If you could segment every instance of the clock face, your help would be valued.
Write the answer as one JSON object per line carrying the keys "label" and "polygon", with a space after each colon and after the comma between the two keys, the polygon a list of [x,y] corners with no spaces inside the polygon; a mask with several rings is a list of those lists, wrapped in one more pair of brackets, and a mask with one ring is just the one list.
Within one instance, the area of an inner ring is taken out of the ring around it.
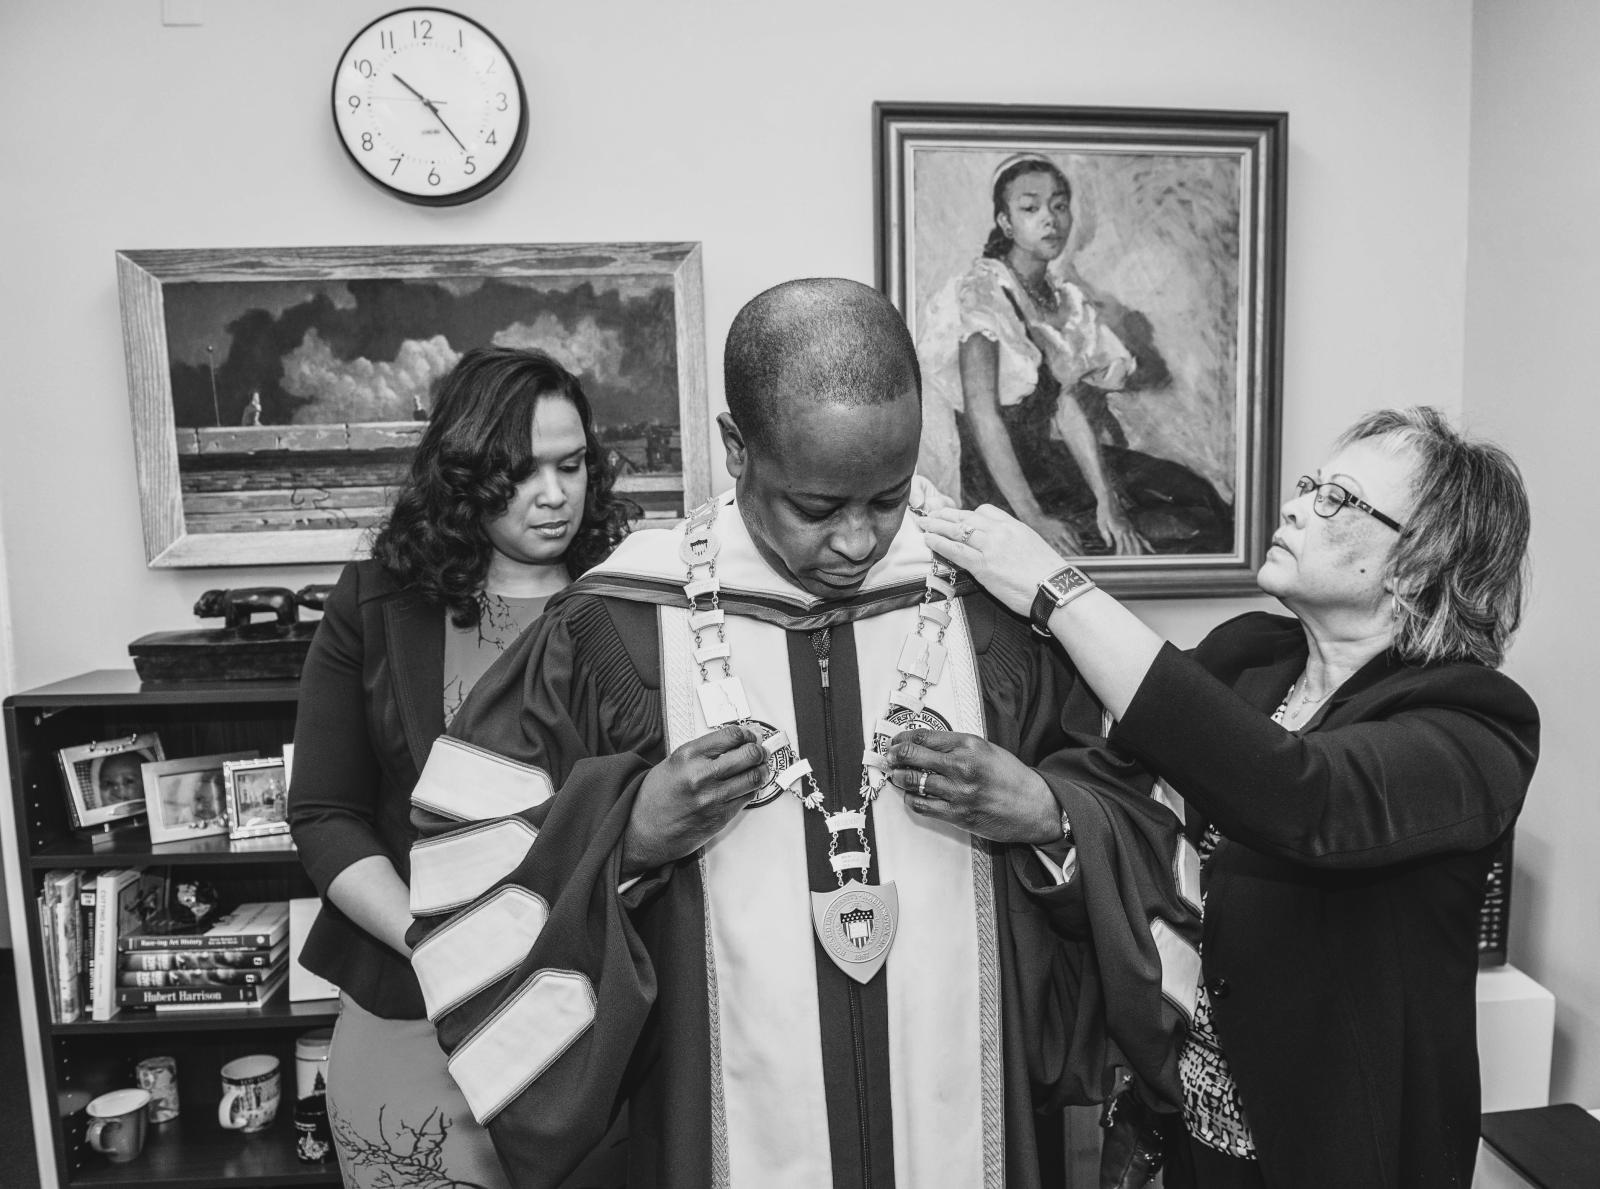
{"label": "clock face", "polygon": [[354,37],[341,58],[333,82],[333,117],[347,153],[372,181],[405,200],[431,205],[452,205],[480,197],[504,180],[520,157],[527,135],[527,103],[516,66],[501,44],[480,25],[456,13],[436,8],[408,8],[379,17]]}

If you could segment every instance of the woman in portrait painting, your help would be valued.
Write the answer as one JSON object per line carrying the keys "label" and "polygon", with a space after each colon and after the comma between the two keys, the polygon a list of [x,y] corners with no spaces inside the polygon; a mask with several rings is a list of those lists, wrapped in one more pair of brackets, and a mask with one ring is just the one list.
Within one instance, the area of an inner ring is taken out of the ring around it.
{"label": "woman in portrait painting", "polygon": [[1233,548],[1233,511],[1208,480],[1180,463],[1128,448],[1126,433],[1105,396],[1126,387],[1137,372],[1135,357],[1062,267],[1072,224],[1070,183],[1060,168],[1042,155],[1026,153],[1003,160],[993,177],[994,224],[980,259],[936,293],[921,321],[918,345],[927,397],[920,472],[968,508],[990,502],[1010,511],[1065,554],[1226,553]]}

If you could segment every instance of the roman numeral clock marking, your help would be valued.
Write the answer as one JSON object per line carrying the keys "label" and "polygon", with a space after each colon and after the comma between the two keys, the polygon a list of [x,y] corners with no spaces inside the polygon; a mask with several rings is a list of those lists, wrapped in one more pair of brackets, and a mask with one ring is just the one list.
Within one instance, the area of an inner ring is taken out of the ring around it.
{"label": "roman numeral clock marking", "polygon": [[378,17],[354,36],[341,56],[332,81],[333,119],[345,151],[364,176],[387,192],[406,201],[427,205],[456,205],[481,197],[503,182],[519,160],[527,137],[527,100],[515,62],[502,44],[483,26],[454,12],[433,8],[406,8]]}

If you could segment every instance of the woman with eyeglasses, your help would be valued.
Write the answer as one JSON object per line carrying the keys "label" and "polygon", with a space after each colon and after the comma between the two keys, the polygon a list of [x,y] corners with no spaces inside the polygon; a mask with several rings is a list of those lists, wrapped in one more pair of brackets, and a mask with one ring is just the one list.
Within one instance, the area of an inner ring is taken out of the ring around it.
{"label": "woman with eyeglasses", "polygon": [[[1496,669],[1520,620],[1529,533],[1528,499],[1516,465],[1499,447],[1463,439],[1431,408],[1370,413],[1342,436],[1333,457],[1287,499],[1257,582],[1293,614],[1247,613],[1220,626],[1189,654],[1169,645],[1019,522],[990,507],[927,516],[929,544],[1060,641],[1115,719],[1106,747],[1078,754],[1076,777],[1090,789],[1100,773],[1153,775],[1182,798],[1199,869],[1178,879],[1204,907],[1203,945],[1191,973],[1168,988],[1193,1021],[1179,1057],[1185,1127],[1167,1143],[1168,1189],[1255,1186],[1331,1189],[1470,1185],[1478,1136],[1480,1099],[1475,1024],[1478,919],[1491,857],[1516,820],[1537,759],[1539,714],[1526,692]],[[939,772],[939,754],[922,749],[894,760]]]}

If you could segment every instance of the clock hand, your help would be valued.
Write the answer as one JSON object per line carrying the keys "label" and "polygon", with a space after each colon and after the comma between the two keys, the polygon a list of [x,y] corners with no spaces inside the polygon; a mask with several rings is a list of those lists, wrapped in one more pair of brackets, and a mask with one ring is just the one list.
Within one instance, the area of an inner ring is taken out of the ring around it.
{"label": "clock hand", "polygon": [[448,125],[433,102],[423,95],[397,74],[391,72],[392,77],[419,99],[456,143],[463,152],[467,151],[464,144]]}

